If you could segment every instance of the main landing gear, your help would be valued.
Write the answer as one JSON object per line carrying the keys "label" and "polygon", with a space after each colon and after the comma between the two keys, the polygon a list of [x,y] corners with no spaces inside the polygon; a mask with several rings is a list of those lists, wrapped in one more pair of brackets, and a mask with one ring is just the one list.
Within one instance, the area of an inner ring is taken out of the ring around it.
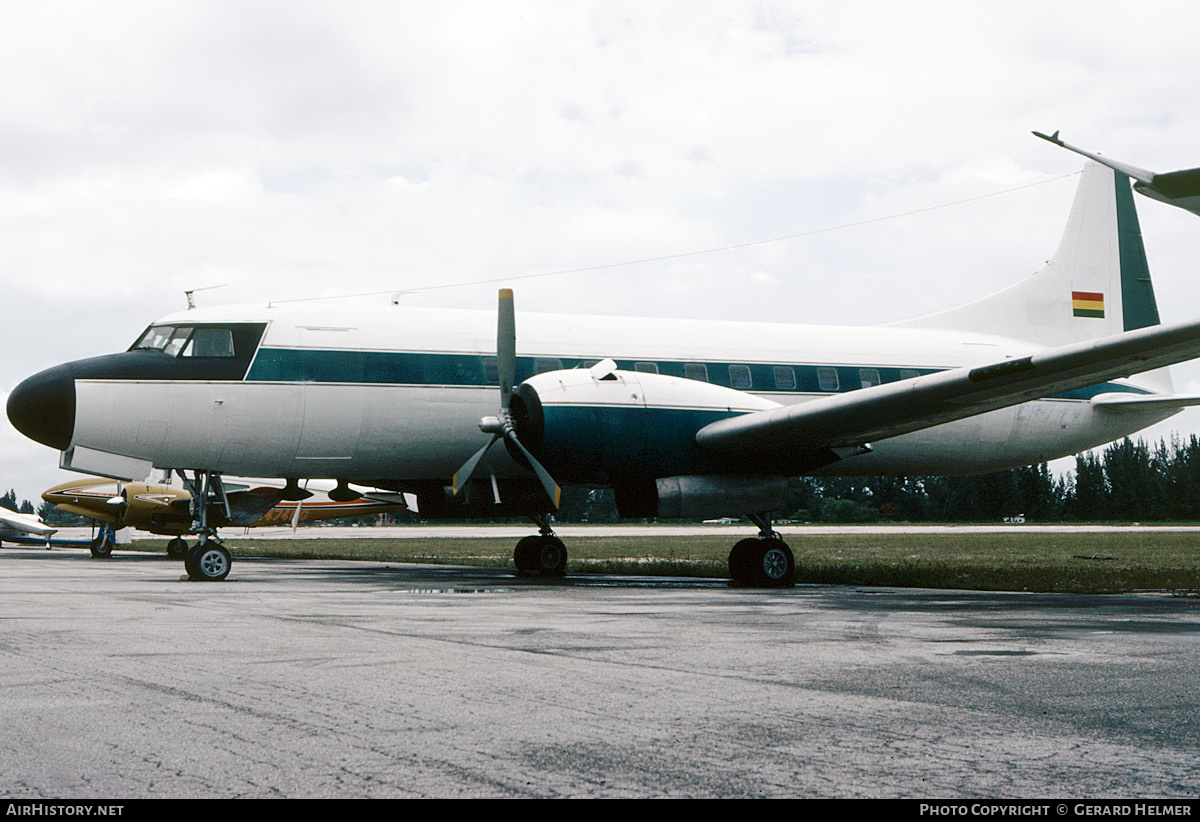
{"label": "main landing gear", "polygon": [[[741,540],[734,545],[729,556],[728,565],[733,585],[747,587],[781,588],[794,586],[796,566],[793,552],[772,527],[770,516],[764,513],[749,516],[760,529],[758,536]],[[514,553],[514,561],[519,575],[561,577],[565,575],[567,560],[567,551],[564,544],[550,529],[548,514],[531,517],[539,526],[540,534],[523,538],[517,543]]]}
{"label": "main landing gear", "polygon": [[549,577],[561,577],[565,575],[567,562],[567,551],[563,542],[553,532],[549,524],[549,515],[541,514],[532,517],[539,527],[539,535],[522,538],[517,544],[514,551],[514,562],[519,574]]}
{"label": "main landing gear", "polygon": [[227,520],[229,516],[229,506],[220,474],[210,471],[195,471],[193,479],[189,479],[184,471],[180,470],[179,474],[191,496],[192,526],[200,541],[188,550],[181,538],[178,545],[173,539],[168,551],[185,549],[184,563],[188,578],[195,581],[220,581],[225,579],[231,570],[232,558],[217,537],[216,528],[209,525],[209,506],[214,500],[225,506]]}
{"label": "main landing gear", "polygon": [[741,540],[734,545],[729,555],[728,564],[731,579],[734,585],[760,587],[791,587],[795,580],[795,561],[791,550],[772,527],[769,514],[756,514],[749,517],[760,529],[759,536]]}

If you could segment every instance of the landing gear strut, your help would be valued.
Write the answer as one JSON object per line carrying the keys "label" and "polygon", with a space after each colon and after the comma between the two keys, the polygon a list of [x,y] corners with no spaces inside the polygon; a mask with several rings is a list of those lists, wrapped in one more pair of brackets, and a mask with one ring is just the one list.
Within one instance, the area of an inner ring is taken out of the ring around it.
{"label": "landing gear strut", "polygon": [[93,558],[106,559],[111,557],[115,541],[115,533],[111,524],[105,523],[101,523],[98,534],[92,541],[90,545],[90,553]]}
{"label": "landing gear strut", "polygon": [[184,563],[189,579],[197,581],[222,581],[229,575],[232,562],[231,556],[218,539],[215,527],[209,525],[209,505],[214,499],[226,507],[226,517],[229,518],[229,505],[219,473],[211,471],[195,471],[193,479],[189,480],[185,472],[180,469],[179,474],[191,496],[192,527],[199,540],[196,545],[186,551]]}
{"label": "landing gear strut", "polygon": [[733,546],[728,562],[731,579],[735,585],[762,587],[792,587],[795,579],[795,561],[791,550],[772,527],[769,514],[761,513],[749,517],[761,530],[756,538],[743,539]]}
{"label": "landing gear strut", "polygon": [[518,573],[524,575],[536,575],[548,577],[561,577],[565,575],[567,560],[567,553],[564,543],[553,532],[549,524],[549,515],[541,514],[532,517],[539,527],[540,534],[523,538],[517,543],[514,553],[514,560]]}

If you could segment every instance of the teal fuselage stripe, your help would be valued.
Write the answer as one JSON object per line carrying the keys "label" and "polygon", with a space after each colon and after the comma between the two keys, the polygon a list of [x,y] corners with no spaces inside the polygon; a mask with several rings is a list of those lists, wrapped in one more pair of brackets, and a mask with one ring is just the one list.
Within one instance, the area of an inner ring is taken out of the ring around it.
{"label": "teal fuselage stripe", "polygon": [[1124,331],[1128,331],[1160,324],[1159,315],[1129,178],[1122,174],[1115,172],[1117,219]]}
{"label": "teal fuselage stripe", "polygon": [[[262,347],[246,377],[246,382],[276,382],[485,387],[498,385],[495,358],[478,354],[301,349]],[[844,393],[878,383],[887,383],[944,370],[935,368],[860,367],[789,364],[616,360],[619,369],[632,371],[652,365],[661,374],[683,378],[696,378],[696,366],[702,366],[707,383],[757,393]],[[517,357],[517,384],[542,371],[586,367],[597,360],[593,359]],[[1100,393],[1120,392],[1150,393],[1132,386],[1106,383],[1060,394],[1056,398],[1085,400]]]}

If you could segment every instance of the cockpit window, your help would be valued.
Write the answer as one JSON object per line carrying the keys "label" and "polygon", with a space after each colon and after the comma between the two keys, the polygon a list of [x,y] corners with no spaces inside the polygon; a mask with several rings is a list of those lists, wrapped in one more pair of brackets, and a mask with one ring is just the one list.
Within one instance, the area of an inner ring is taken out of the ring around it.
{"label": "cockpit window", "polygon": [[131,348],[130,350],[148,349],[155,350],[162,350],[166,345],[175,329],[171,326],[151,326]]}
{"label": "cockpit window", "polygon": [[161,325],[150,327],[129,350],[159,350],[172,357],[234,357],[235,353],[232,329],[219,327],[202,327]]}
{"label": "cockpit window", "polygon": [[231,330],[226,328],[201,327],[195,329],[189,341],[181,354],[186,357],[234,357],[233,337]]}
{"label": "cockpit window", "polygon": [[180,327],[175,329],[170,338],[165,345],[162,350],[169,355],[173,357],[177,356],[184,347],[192,330],[190,327]]}

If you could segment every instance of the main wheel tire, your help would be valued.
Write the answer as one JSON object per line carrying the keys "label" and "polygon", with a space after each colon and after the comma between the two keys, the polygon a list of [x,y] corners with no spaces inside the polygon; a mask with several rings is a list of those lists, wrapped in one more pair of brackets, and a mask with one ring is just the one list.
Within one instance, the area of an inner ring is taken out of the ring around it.
{"label": "main wheel tire", "polygon": [[519,574],[535,574],[538,568],[538,559],[540,536],[528,536],[519,540],[514,550],[514,563]]}
{"label": "main wheel tire", "polygon": [[732,549],[729,558],[729,568],[731,579],[735,584],[759,587],[791,587],[795,580],[795,560],[790,548],[781,540],[775,537],[765,538],[760,537],[741,540]]}
{"label": "main wheel tire", "polygon": [[227,577],[231,568],[232,558],[228,551],[218,543],[210,541],[205,541],[198,544],[188,551],[185,561],[185,566],[189,579],[196,581],[221,581]]}
{"label": "main wheel tire", "polygon": [[538,535],[522,538],[517,544],[514,551],[514,563],[518,572],[522,574],[552,577],[560,577],[566,574],[567,552],[564,543],[558,538],[551,535]]}
{"label": "main wheel tire", "polygon": [[756,553],[759,547],[760,538],[747,538],[737,542],[731,550],[728,561],[729,572],[731,579],[735,584],[744,585],[752,584],[752,579]]}
{"label": "main wheel tire", "polygon": [[790,549],[782,540],[775,538],[764,539],[760,550],[756,555],[755,573],[758,578],[758,583],[766,587],[791,587],[795,580],[795,559]]}
{"label": "main wheel tire", "polygon": [[567,563],[567,552],[564,544],[559,538],[552,536],[546,536],[540,541],[538,556],[538,570],[543,576],[554,577],[561,577],[565,575]]}

